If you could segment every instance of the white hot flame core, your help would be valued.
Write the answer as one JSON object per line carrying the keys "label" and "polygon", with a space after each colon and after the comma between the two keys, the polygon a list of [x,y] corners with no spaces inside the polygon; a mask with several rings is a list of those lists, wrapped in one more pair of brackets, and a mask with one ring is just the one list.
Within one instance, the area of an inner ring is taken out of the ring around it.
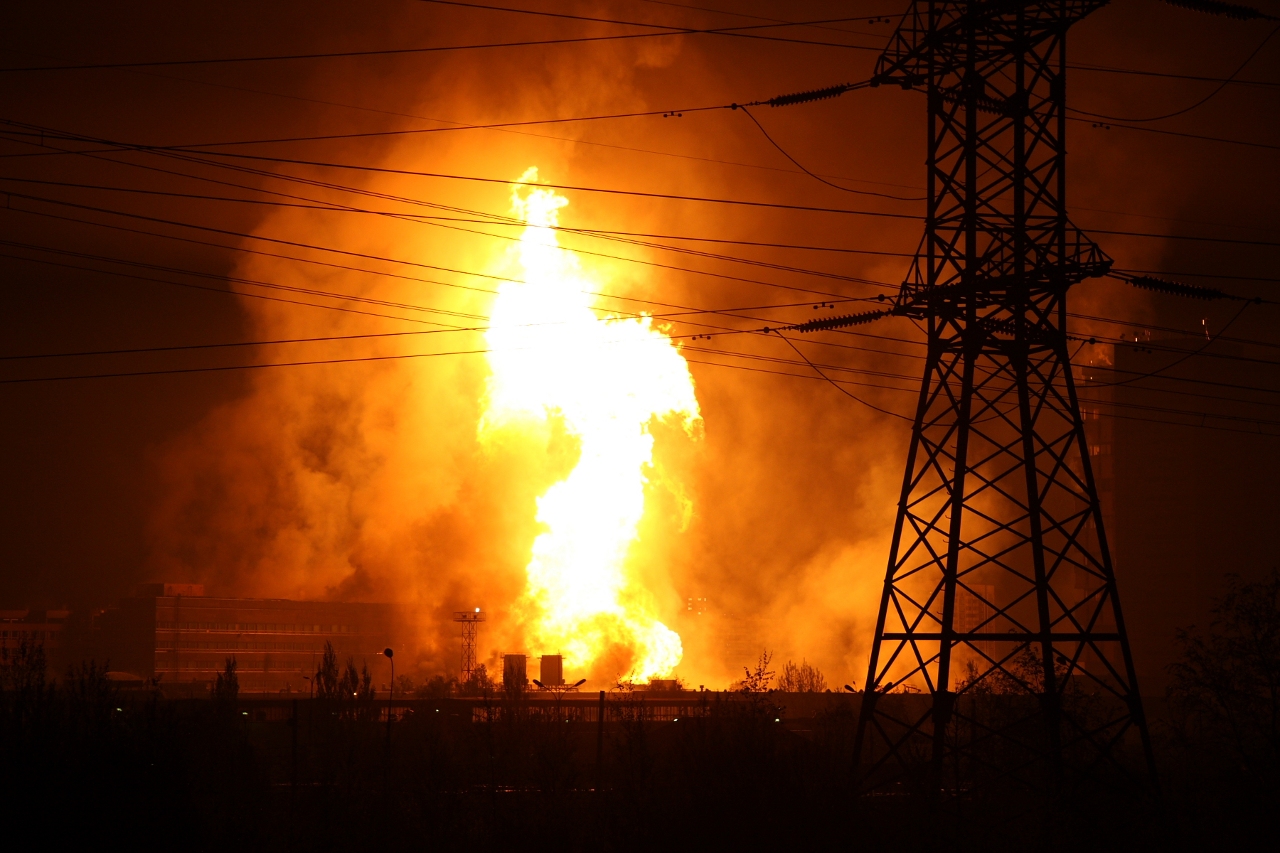
{"label": "white hot flame core", "polygon": [[626,650],[632,667],[623,677],[637,680],[668,676],[683,656],[680,637],[655,618],[651,597],[627,572],[626,558],[645,510],[646,472],[652,463],[654,440],[649,427],[655,419],[678,417],[690,435],[700,416],[693,381],[679,348],[649,317],[600,319],[589,291],[601,289],[583,279],[575,254],[559,247],[555,227],[567,200],[550,190],[522,185],[537,180],[537,169],[529,169],[512,189],[513,210],[526,224],[518,252],[525,280],[500,284],[487,333],[491,374],[482,432],[561,418],[566,432],[578,439],[581,454],[569,477],[551,486],[537,502],[537,519],[545,529],[535,540],[520,608],[532,649],[563,653],[566,665],[580,670],[607,653]]}

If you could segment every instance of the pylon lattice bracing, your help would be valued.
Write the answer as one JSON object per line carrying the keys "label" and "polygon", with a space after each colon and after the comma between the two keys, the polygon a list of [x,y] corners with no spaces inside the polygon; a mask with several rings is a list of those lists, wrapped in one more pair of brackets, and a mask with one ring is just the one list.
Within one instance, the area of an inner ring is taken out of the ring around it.
{"label": "pylon lattice bracing", "polygon": [[1065,87],[1066,35],[1071,25],[1106,3],[1096,0],[1024,2],[934,2],[915,0],[880,60],[872,84],[925,90],[928,100],[928,208],[925,234],[894,310],[927,323],[928,348],[858,730],[858,759],[868,785],[928,767],[935,790],[967,790],[1010,773],[1026,782],[1055,784],[1104,763],[1126,764],[1121,754],[1135,729],[1149,768],[1150,750],[1067,348],[1065,295],[1072,284],[1108,272],[1111,260],[1071,224],[1066,211]]}

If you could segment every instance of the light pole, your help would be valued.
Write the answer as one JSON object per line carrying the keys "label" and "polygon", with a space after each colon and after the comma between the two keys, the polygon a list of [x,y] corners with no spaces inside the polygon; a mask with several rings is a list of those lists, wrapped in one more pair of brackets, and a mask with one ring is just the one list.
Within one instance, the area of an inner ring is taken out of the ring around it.
{"label": "light pole", "polygon": [[389,755],[391,739],[392,703],[395,682],[393,649],[388,647],[384,649],[382,653],[391,662],[391,679],[389,693],[387,715],[387,733],[386,737],[388,754]]}
{"label": "light pole", "polygon": [[384,649],[382,653],[391,663],[391,679],[388,698],[386,733],[386,743],[384,763],[384,799],[389,789],[389,778],[391,755],[392,699],[394,695],[394,656],[393,649],[389,647]]}

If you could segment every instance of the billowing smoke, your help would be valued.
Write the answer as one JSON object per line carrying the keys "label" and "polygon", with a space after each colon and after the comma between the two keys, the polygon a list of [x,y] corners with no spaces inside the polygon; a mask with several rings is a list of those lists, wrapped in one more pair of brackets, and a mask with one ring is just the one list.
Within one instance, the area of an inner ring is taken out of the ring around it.
{"label": "billowing smoke", "polygon": [[[801,106],[782,119],[760,113],[782,144],[869,195],[836,192],[797,172],[734,111],[423,134],[288,149],[306,160],[376,165],[398,173],[279,166],[279,171],[359,188],[365,196],[265,179],[263,187],[395,215],[282,208],[264,217],[256,234],[342,253],[250,240],[243,247],[312,262],[242,252],[237,277],[343,294],[361,301],[310,298],[345,312],[245,298],[255,338],[269,340],[397,333],[389,337],[276,346],[266,359],[296,362],[379,358],[255,371],[246,394],[212,413],[165,451],[166,491],[153,520],[154,573],[194,575],[225,592],[248,595],[393,601],[401,605],[423,672],[453,671],[458,655],[453,610],[482,606],[490,615],[480,634],[480,659],[493,665],[501,652],[535,652],[516,615],[538,526],[536,499],[572,469],[579,447],[563,435],[510,432],[483,442],[478,435],[489,371],[484,330],[518,228],[478,222],[474,212],[509,215],[509,181],[534,165],[547,183],[859,210],[916,212],[919,205],[882,196],[919,197],[917,150],[923,105],[909,95],[876,91],[856,104]],[[722,333],[859,307],[836,299],[875,296],[900,279],[918,237],[918,221],[567,191],[572,203],[560,220],[568,228],[872,250],[865,255],[657,239],[692,251],[678,253],[564,232],[562,239],[605,293],[596,306],[617,313],[646,311],[683,344],[695,381],[705,434],[690,442],[678,423],[653,422],[655,464],[647,474],[646,511],[627,564],[651,596],[657,617],[681,634],[685,657],[675,673],[689,684],[722,688],[763,652],[816,664],[834,685],[863,677],[907,443],[907,424],[842,396],[775,337]],[[381,112],[330,110],[326,133],[345,122],[349,130],[447,128],[446,122],[516,121],[729,103],[847,79],[841,54],[760,62],[750,41],[661,38],[518,51],[448,54],[308,81],[309,98],[377,106]],[[916,332],[895,321],[866,334],[827,335],[804,354],[882,408],[909,415],[920,363]],[[516,28],[486,29],[462,14],[454,43],[504,41]],[[420,19],[383,20],[380,31],[423,32]],[[414,176],[413,172],[494,177],[493,183]],[[600,682],[622,674],[602,666],[587,674]],[[768,266],[735,263],[711,255],[761,260]],[[690,307],[723,311],[678,317]]]}

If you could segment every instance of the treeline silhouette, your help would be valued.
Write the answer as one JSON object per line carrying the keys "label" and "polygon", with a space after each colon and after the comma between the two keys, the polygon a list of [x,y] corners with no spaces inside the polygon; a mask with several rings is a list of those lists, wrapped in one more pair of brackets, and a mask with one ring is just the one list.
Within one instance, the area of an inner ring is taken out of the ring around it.
{"label": "treeline silhouette", "polygon": [[[909,790],[893,796],[859,796],[852,765],[858,697],[822,694],[812,717],[788,720],[766,655],[731,693],[686,693],[690,714],[675,721],[655,721],[642,692],[612,691],[604,727],[552,702],[531,700],[523,685],[504,690],[486,679],[466,687],[478,697],[458,698],[459,687],[441,676],[418,688],[390,726],[369,675],[327,651],[315,675],[315,698],[274,703],[280,719],[260,719],[262,702],[239,696],[235,662],[230,658],[205,699],[165,699],[157,690],[121,688],[98,663],[85,662],[53,679],[40,646],[24,645],[0,659],[0,803],[11,838],[35,832],[170,850],[358,850],[457,845],[475,849],[639,850],[658,846],[789,850],[804,843],[874,850],[1112,849],[1244,845],[1261,831],[1267,837],[1280,790],[1280,572],[1258,583],[1232,581],[1209,626],[1180,634],[1181,654],[1166,703],[1151,713],[1161,772],[1159,791],[1119,774],[1055,796],[996,787],[947,798]],[[821,674],[791,664],[780,681],[815,689]]]}

